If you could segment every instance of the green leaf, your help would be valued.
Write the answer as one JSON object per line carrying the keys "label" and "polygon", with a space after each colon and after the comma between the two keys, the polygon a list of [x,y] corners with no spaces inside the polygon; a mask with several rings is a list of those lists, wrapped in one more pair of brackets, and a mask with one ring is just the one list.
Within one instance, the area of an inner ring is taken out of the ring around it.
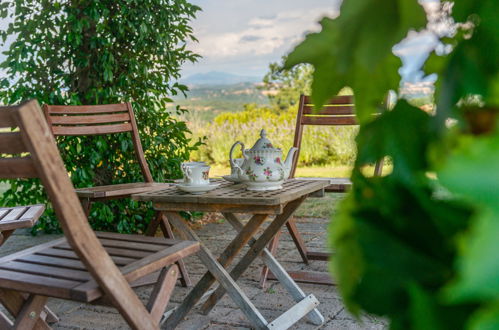
{"label": "green leaf", "polygon": [[345,86],[349,86],[353,89],[356,96],[356,105],[358,116],[362,122],[370,119],[370,114],[376,111],[385,98],[388,90],[397,88],[399,83],[399,77],[397,72],[400,62],[392,52],[392,47],[406,36],[409,29],[419,29],[423,27],[426,21],[423,9],[416,1],[398,0],[382,1],[371,0],[359,1],[343,1],[340,16],[335,19],[325,18],[321,21],[322,29],[320,33],[309,34],[303,42],[295,48],[286,60],[286,69],[301,63],[311,63],[314,67],[314,81],[312,87],[312,97],[317,108],[321,107],[327,99],[336,94]]}

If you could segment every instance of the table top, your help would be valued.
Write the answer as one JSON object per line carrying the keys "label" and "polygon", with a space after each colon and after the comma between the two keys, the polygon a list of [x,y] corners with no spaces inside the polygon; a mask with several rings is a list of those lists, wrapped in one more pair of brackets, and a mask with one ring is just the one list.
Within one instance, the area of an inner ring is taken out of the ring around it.
{"label": "table top", "polygon": [[330,184],[323,180],[311,180],[289,179],[283,183],[283,189],[270,191],[247,191],[244,184],[236,184],[222,180],[213,180],[217,183],[221,183],[219,187],[202,195],[196,195],[181,191],[173,185],[163,189],[133,195],[132,198],[139,201],[151,201],[155,203],[177,203],[200,204],[221,204],[244,205],[252,205],[271,206],[282,205],[308,194],[321,190]]}

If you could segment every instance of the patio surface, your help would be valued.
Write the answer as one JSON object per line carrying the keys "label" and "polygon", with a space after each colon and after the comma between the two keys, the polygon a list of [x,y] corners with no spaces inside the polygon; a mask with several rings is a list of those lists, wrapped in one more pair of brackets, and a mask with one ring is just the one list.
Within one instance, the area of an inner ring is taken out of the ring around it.
{"label": "patio surface", "polygon": [[[346,312],[337,289],[333,286],[302,284],[300,286],[306,294],[314,294],[320,302],[319,309],[325,318],[325,324],[318,327],[308,323],[306,319],[301,320],[291,329],[386,329],[386,321],[370,316],[364,316],[359,322]],[[115,309],[56,299],[49,299],[48,306],[59,316],[60,321],[53,325],[54,329],[125,329],[129,328]],[[271,280],[263,291],[258,283],[262,263],[258,259],[248,270],[238,282],[263,315],[269,321],[277,317],[292,305],[292,301],[280,284]],[[207,317],[201,314],[194,308],[176,329],[247,329],[251,328],[243,314],[226,295]],[[287,270],[303,270],[326,271],[328,265],[324,262],[313,261],[307,266],[301,263],[299,255],[289,235],[283,233],[277,256],[279,260]],[[325,250],[325,237],[328,218],[314,218],[302,217],[297,219],[297,224],[308,246],[314,250]],[[196,232],[213,252],[220,253],[234,235],[230,225],[221,221],[197,228]],[[57,238],[57,235],[41,235],[33,237],[25,232],[18,232],[0,248],[0,256]],[[194,284],[203,275],[206,269],[196,257],[190,257],[185,261]],[[182,301],[189,289],[177,286],[174,291],[168,310]],[[151,287],[144,287],[136,290],[145,302],[148,298]]]}

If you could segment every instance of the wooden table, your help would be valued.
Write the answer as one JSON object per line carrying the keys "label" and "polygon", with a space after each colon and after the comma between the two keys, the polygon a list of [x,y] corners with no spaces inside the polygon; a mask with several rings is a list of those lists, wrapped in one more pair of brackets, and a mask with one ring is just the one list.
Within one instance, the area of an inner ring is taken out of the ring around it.
{"label": "wooden table", "polygon": [[[167,329],[174,328],[203,297],[216,280],[220,284],[204,303],[201,309],[206,315],[223,296],[226,291],[256,329],[286,329],[306,315],[313,324],[321,325],[325,320],[316,307],[319,303],[313,295],[306,295],[266,248],[269,242],[289,219],[308,195],[323,190],[328,183],[324,181],[298,180],[293,179],[285,182],[282,190],[259,192],[246,190],[244,185],[220,181],[220,187],[203,195],[195,195],[179,191],[175,186],[164,189],[133,195],[133,199],[141,201],[152,201],[156,210],[163,211],[170,221],[186,239],[200,241],[202,250],[197,254],[208,270],[177,309],[166,320]],[[268,322],[236,283],[237,280],[255,259],[259,256],[297,303],[273,321]],[[179,211],[221,212],[238,233],[217,259],[203,243],[180,215]],[[246,244],[252,246],[229,273],[226,269]],[[267,218],[272,215],[276,216],[258,238],[253,237]],[[248,222],[242,223],[235,213],[243,213],[252,215]]]}

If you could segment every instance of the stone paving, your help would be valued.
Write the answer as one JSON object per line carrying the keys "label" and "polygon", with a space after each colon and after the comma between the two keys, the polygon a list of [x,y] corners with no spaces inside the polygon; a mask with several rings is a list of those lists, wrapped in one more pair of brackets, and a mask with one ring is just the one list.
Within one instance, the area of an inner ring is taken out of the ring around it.
{"label": "stone paving", "polygon": [[[358,321],[345,310],[340,295],[334,286],[299,284],[306,294],[314,294],[320,302],[319,309],[327,321],[321,326],[317,327],[303,319],[293,326],[292,329],[383,329],[387,327],[384,320],[370,316],[364,316]],[[54,329],[125,329],[129,328],[115,309],[55,299],[50,299],[48,305],[60,318],[60,322],[53,325]],[[262,264],[258,259],[246,272],[238,282],[263,315],[269,321],[276,318],[294,303],[279,283],[271,281],[264,290],[259,287],[259,276]],[[252,329],[244,315],[226,295],[207,317],[201,314],[195,307],[177,329]],[[314,260],[307,266],[300,262],[300,257],[288,233],[283,233],[277,257],[287,270],[302,270],[327,271],[327,263]],[[210,223],[196,230],[199,236],[213,252],[220,253],[234,235],[230,225],[222,221],[218,223]],[[325,249],[325,229],[329,220],[322,218],[297,218],[297,224],[308,246],[316,250]],[[56,235],[41,235],[33,238],[25,232],[17,232],[0,250],[0,256],[56,238]],[[203,275],[206,269],[196,257],[190,257],[185,261],[194,283]],[[190,289],[177,286],[167,310],[179,304]],[[144,287],[136,290],[143,300],[147,301],[151,287]]]}

